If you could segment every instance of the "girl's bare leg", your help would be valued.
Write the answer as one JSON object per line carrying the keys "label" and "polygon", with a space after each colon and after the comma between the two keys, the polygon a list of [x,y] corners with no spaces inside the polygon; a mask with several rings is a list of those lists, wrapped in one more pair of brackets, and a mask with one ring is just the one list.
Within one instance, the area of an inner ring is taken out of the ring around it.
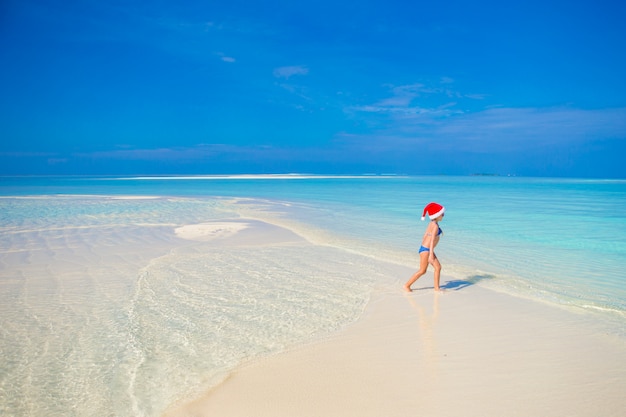
{"label": "girl's bare leg", "polygon": [[435,291],[440,291],[440,276],[441,270],[442,268],[440,263],[436,256],[435,256],[434,260],[432,264],[434,268],[434,287]]}
{"label": "girl's bare leg", "polygon": [[428,265],[428,260],[429,252],[425,251],[420,253],[420,269],[414,274],[411,277],[404,286],[404,289],[409,292],[412,292],[411,285],[426,273]]}

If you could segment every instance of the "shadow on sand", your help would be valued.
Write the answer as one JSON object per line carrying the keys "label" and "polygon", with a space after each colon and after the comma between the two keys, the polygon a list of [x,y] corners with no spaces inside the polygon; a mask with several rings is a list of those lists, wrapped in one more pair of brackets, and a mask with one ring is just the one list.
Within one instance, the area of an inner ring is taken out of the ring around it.
{"label": "shadow on sand", "polygon": [[468,277],[465,279],[453,280],[445,282],[441,287],[443,289],[449,291],[457,291],[463,289],[467,287],[475,284],[483,280],[496,278],[492,275],[486,275],[475,275]]}

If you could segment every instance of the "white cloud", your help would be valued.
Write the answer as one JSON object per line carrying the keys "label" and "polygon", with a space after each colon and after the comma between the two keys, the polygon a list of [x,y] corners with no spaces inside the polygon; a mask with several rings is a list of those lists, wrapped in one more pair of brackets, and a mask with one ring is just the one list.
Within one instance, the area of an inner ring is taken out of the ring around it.
{"label": "white cloud", "polygon": [[211,145],[200,145],[193,147],[160,148],[124,149],[105,151],[99,151],[87,153],[76,153],[73,155],[82,158],[103,159],[132,160],[185,160],[189,161],[194,160],[204,159],[213,155],[225,152],[230,152],[236,148],[229,145],[215,144]]}
{"label": "white cloud", "polygon": [[232,63],[236,62],[236,59],[233,57],[227,55],[222,52],[215,52],[215,56],[216,54],[223,62]]}
{"label": "white cloud", "polygon": [[626,138],[626,108],[589,110],[562,107],[558,108],[495,108],[451,118],[436,131],[438,135],[457,139],[454,141],[470,150],[485,150],[496,149],[513,151],[517,149],[524,149],[530,146],[538,146],[571,144],[597,140]]}
{"label": "white cloud", "polygon": [[0,152],[0,157],[17,158],[42,157],[53,157],[59,154],[56,153],[46,152],[28,152],[19,151],[15,152]]}
{"label": "white cloud", "polygon": [[375,130],[363,135],[341,136],[342,141],[350,142],[354,146],[376,149],[380,152],[403,150],[407,152],[429,149],[430,151],[481,153],[485,154],[518,152],[535,148],[554,149],[611,139],[626,140],[626,108],[590,110],[563,107],[553,108],[491,108],[473,112],[460,112],[445,108],[437,109],[421,109],[414,106],[394,109],[370,107],[364,106],[358,110],[365,112],[383,112],[387,117],[378,120]]}
{"label": "white cloud", "polygon": [[309,70],[306,66],[285,66],[283,67],[279,67],[274,69],[273,73],[275,77],[280,78],[285,78],[287,79],[295,75],[304,75],[308,74]]}
{"label": "white cloud", "polygon": [[392,85],[386,85],[391,95],[370,105],[356,106],[345,109],[350,112],[359,112],[374,113],[394,115],[418,115],[429,114],[441,116],[464,113],[463,111],[455,108],[457,101],[466,99],[477,100],[483,99],[486,96],[478,94],[464,94],[448,87],[453,81],[452,79],[445,77],[439,82],[443,85],[430,86],[420,83],[396,86]]}

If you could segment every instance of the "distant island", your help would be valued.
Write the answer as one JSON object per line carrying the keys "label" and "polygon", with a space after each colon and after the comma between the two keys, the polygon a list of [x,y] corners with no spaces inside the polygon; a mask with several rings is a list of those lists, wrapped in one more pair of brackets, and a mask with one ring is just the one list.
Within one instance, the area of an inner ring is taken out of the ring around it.
{"label": "distant island", "polygon": [[515,177],[518,175],[514,174],[508,174],[504,175],[495,173],[472,173],[474,174],[470,174],[470,176],[480,176],[497,177],[502,176],[511,177]]}

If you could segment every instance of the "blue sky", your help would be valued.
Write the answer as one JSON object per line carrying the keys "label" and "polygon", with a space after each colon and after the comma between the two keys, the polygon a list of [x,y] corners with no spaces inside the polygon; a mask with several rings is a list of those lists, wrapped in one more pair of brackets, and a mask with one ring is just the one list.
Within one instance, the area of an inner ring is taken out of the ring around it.
{"label": "blue sky", "polygon": [[299,2],[287,1],[38,0],[3,0],[0,9],[0,174],[167,174],[310,173],[343,174],[375,173],[463,175],[477,173],[554,176],[626,178],[626,7],[619,1],[433,1],[363,0]]}

